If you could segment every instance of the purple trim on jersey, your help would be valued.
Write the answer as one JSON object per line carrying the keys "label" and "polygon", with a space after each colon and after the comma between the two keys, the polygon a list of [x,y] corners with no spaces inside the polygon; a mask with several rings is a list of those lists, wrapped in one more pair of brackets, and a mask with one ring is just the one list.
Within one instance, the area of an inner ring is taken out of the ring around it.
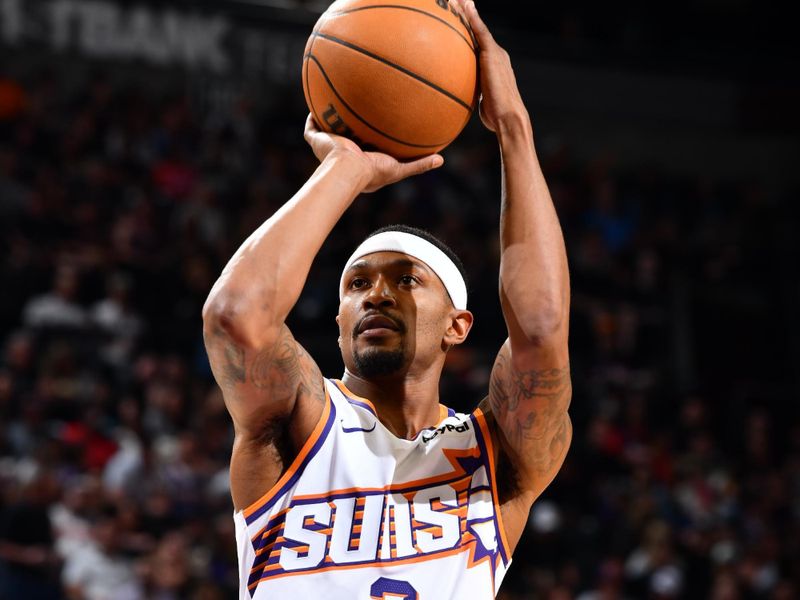
{"label": "purple trim on jersey", "polygon": [[[432,487],[430,483],[420,485],[394,489],[385,488],[359,492],[347,491],[322,495],[316,495],[310,498],[293,499],[289,507],[306,504],[313,504],[323,502],[329,502],[338,498],[360,498],[372,495],[384,495],[389,493],[396,494],[403,494]],[[453,478],[436,482],[435,486],[448,485],[472,477],[472,472],[465,472]]]}
{"label": "purple trim on jersey", "polygon": [[[351,518],[351,524],[350,528],[352,533],[356,525],[361,525],[364,519],[357,519],[356,514],[360,508],[363,510],[364,506],[359,507],[359,498],[355,497],[353,504],[353,508]],[[356,547],[353,546],[356,541],[351,533],[350,539],[349,539],[346,550],[351,551],[357,550],[360,543],[360,535],[358,538],[358,544]]]}
{"label": "purple trim on jersey", "polygon": [[[288,571],[281,569],[277,569],[265,574],[262,570],[258,579],[259,582],[267,580],[272,577],[279,575],[298,575],[307,572],[317,571],[327,568],[350,568],[361,565],[371,565],[377,567],[381,567],[385,565],[420,557],[424,555],[416,555],[383,559],[376,556],[375,558],[354,562],[349,562],[344,564],[328,563],[324,562],[319,565]],[[438,550],[432,552],[424,553],[425,560],[434,559],[440,554],[449,553],[458,548],[463,548],[463,552],[468,552],[470,545],[476,543],[481,544],[479,539],[476,535],[475,539],[465,544],[459,543],[452,547]],[[280,552],[273,552],[273,556],[265,563],[265,568],[278,563],[280,559]],[[290,544],[280,546],[281,548],[286,546],[291,547]],[[380,551],[380,543],[378,549],[378,556]],[[293,542],[291,542],[296,545],[300,545]],[[248,583],[252,584],[253,580]],[[393,544],[392,548],[396,548]],[[460,549],[458,553],[462,553]]]}
{"label": "purple trim on jersey", "polygon": [[475,524],[478,524],[490,521],[493,521],[495,517],[493,516],[488,516],[490,517],[477,518],[473,518],[468,520],[468,524],[471,526]]}
{"label": "purple trim on jersey", "polygon": [[[263,568],[270,556],[266,551],[261,554],[256,556],[251,567],[251,572],[248,583],[248,586],[252,584],[256,580],[260,579],[263,573]],[[283,532],[283,527],[277,527],[271,534],[253,543],[254,549],[256,552],[262,548],[272,545]],[[263,567],[259,571],[253,571],[259,567]]]}
{"label": "purple trim on jersey", "polygon": [[366,410],[371,414],[377,418],[377,414],[372,408],[372,407],[365,403],[355,399],[351,398],[342,392],[342,394],[348,402],[352,405],[360,407]]}
{"label": "purple trim on jersey", "polygon": [[291,477],[282,487],[273,494],[271,498],[249,516],[245,518],[247,525],[250,525],[267,511],[272,508],[277,501],[280,500],[289,489],[294,486],[302,475],[306,467],[318,452],[326,440],[336,416],[336,408],[331,398],[330,401],[331,404],[328,418],[321,433],[312,448],[306,455],[300,465],[298,465]]}
{"label": "purple trim on jersey", "polygon": [[[487,447],[480,425],[472,412],[468,417],[472,420],[475,432],[475,436],[479,446],[481,459],[483,460],[490,482],[494,482],[495,478],[495,474],[492,469]],[[507,550],[503,545],[501,532],[499,523],[497,519],[497,511],[500,507],[494,504],[494,491],[492,491],[493,513],[493,519],[495,526],[495,533],[498,546],[504,565],[508,565],[509,560]]]}
{"label": "purple trim on jersey", "polygon": [[456,416],[456,412],[451,408],[447,407],[447,409],[448,417],[452,417]]}
{"label": "purple trim on jersey", "polygon": [[374,409],[368,404],[357,399],[351,397],[341,389],[344,387],[344,383],[340,381],[342,384],[342,388],[334,382],[337,380],[328,380],[332,383],[335,388],[351,405],[360,407],[366,410],[371,414],[377,418],[378,416]]}

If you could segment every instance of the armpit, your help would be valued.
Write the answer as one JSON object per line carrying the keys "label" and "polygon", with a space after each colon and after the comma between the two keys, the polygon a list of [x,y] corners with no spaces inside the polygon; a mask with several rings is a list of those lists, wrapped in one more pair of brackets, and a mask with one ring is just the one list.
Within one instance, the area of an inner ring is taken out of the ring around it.
{"label": "armpit", "polygon": [[494,460],[496,466],[495,473],[495,478],[499,500],[503,504],[519,496],[522,491],[521,475],[514,462],[505,449],[506,442],[503,435],[498,426],[491,407],[488,395],[480,402],[478,407],[484,414],[491,433],[494,438],[493,448],[495,453]]}

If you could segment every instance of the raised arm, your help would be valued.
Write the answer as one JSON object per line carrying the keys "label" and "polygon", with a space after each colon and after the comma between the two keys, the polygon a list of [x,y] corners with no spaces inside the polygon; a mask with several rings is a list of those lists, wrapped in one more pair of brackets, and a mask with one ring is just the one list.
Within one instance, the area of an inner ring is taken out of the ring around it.
{"label": "raised arm", "polygon": [[363,152],[350,140],[318,131],[309,116],[304,136],[322,163],[304,186],[278,211],[250,235],[229,261],[210,293],[203,309],[204,339],[214,375],[223,392],[227,408],[233,420],[236,435],[231,462],[231,488],[235,508],[244,509],[264,494],[276,481],[313,430],[323,411],[325,397],[322,376],[314,362],[295,340],[284,322],[300,295],[313,260],[332,228],[360,192],[375,190],[385,185],[440,165],[442,161],[439,155],[401,164],[385,154]]}
{"label": "raised arm", "polygon": [[505,518],[509,537],[517,539],[533,501],[553,479],[563,462],[571,439],[571,424],[567,411],[571,396],[568,350],[569,279],[564,241],[557,216],[535,152],[531,122],[519,92],[508,54],[497,44],[470,1],[462,5],[479,44],[482,88],[481,117],[485,125],[497,135],[501,151],[503,184],[500,232],[501,245],[500,298],[509,336],[498,355],[492,373],[488,401],[507,464],[513,471],[514,484],[506,495],[509,515]]}

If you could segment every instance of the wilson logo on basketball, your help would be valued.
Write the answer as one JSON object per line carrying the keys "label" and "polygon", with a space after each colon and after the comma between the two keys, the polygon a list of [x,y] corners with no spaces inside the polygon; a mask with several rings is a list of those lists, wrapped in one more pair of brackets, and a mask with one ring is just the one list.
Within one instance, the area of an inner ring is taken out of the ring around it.
{"label": "wilson logo on basketball", "polygon": [[331,132],[350,138],[357,143],[362,144],[361,140],[354,134],[352,130],[345,122],[339,114],[333,104],[329,104],[322,116],[325,125],[327,125]]}

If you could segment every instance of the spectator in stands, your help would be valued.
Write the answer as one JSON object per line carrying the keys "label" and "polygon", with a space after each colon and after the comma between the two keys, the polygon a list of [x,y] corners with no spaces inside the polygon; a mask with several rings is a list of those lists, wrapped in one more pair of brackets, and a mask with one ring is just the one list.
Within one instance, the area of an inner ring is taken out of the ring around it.
{"label": "spectator in stands", "polygon": [[61,265],[56,270],[51,291],[33,298],[25,306],[23,312],[23,323],[29,328],[58,328],[78,330],[85,328],[88,324],[88,316],[86,310],[78,303],[78,295],[80,282],[78,270],[73,265]]}
{"label": "spectator in stands", "polygon": [[71,600],[138,600],[146,598],[133,561],[124,555],[121,548],[120,527],[118,513],[114,506],[106,506],[96,517],[91,527],[91,542],[84,545],[68,556],[64,565],[63,580],[67,596]]}

